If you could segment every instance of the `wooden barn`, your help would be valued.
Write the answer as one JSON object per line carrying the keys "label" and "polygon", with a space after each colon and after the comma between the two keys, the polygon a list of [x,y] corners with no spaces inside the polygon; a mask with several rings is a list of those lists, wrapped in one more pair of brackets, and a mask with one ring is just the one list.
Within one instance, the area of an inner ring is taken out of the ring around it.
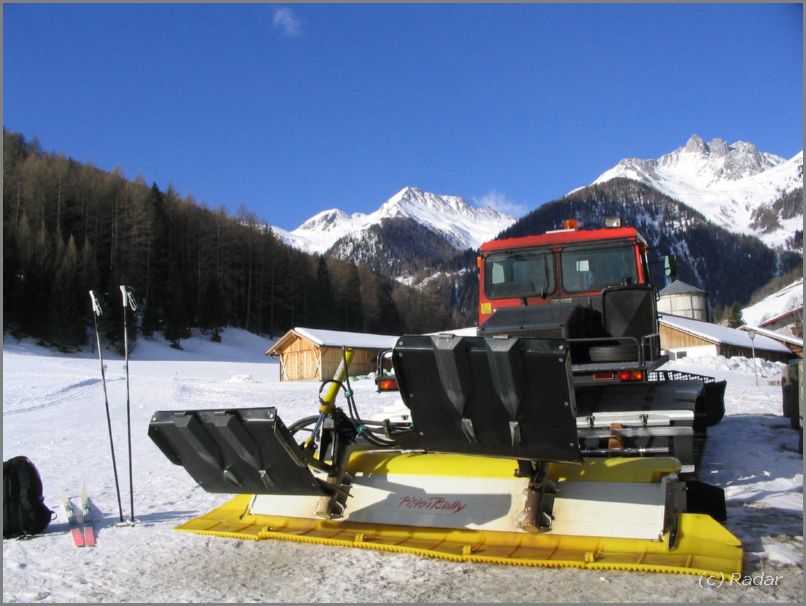
{"label": "wooden barn", "polygon": [[704,355],[721,355],[725,357],[740,356],[751,357],[754,350],[756,357],[774,361],[786,361],[794,355],[789,349],[779,342],[757,333],[752,341],[746,331],[668,314],[659,314],[661,348],[670,352],[670,357],[681,357],[698,353]]}
{"label": "wooden barn", "polygon": [[280,361],[280,381],[313,380],[324,380],[332,377],[341,361],[343,346],[353,349],[353,356],[350,366],[350,376],[367,374],[375,370],[376,357],[379,352],[393,347],[399,337],[394,336],[356,333],[296,327],[290,330],[266,351],[266,355],[278,357]]}

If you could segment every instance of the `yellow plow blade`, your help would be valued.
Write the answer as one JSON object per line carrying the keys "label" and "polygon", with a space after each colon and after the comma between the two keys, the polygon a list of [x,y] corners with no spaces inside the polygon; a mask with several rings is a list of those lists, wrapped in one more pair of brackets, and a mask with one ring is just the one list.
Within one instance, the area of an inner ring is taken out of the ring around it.
{"label": "yellow plow blade", "polygon": [[668,550],[668,535],[661,541],[634,539],[569,536],[512,532],[410,527],[250,514],[251,495],[239,495],[224,505],[179,526],[176,530],[200,534],[251,540],[274,539],[415,554],[455,561],[550,567],[571,567],[604,570],[618,570],[720,576],[741,573],[743,554],[739,540],[708,515],[683,513],[680,517],[678,544],[674,550]]}

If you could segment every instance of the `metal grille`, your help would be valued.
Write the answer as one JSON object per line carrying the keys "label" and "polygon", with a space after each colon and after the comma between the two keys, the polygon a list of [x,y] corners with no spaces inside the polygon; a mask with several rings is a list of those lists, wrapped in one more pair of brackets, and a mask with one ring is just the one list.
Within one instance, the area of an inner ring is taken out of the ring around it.
{"label": "metal grille", "polygon": [[683,380],[698,380],[707,383],[712,383],[716,381],[713,377],[700,375],[677,370],[656,370],[648,373],[647,377],[649,381],[659,382],[663,382]]}

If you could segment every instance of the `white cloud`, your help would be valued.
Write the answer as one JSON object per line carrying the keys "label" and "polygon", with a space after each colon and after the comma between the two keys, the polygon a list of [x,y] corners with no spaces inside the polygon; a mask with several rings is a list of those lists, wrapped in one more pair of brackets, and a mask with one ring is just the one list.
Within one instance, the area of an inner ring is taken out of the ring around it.
{"label": "white cloud", "polygon": [[495,190],[490,190],[480,198],[474,198],[473,202],[476,206],[481,208],[488,207],[517,218],[526,214],[529,210],[527,206],[509,199],[506,195]]}
{"label": "white cloud", "polygon": [[302,22],[293,12],[290,8],[279,8],[275,10],[273,20],[273,25],[277,28],[281,30],[284,35],[289,36],[297,36],[300,32]]}

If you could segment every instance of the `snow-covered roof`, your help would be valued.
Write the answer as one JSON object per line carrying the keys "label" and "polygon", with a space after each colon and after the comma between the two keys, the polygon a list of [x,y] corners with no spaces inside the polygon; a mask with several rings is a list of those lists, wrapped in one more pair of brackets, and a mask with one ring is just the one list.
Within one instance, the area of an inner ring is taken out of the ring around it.
{"label": "snow-covered roof", "polygon": [[659,296],[678,294],[698,293],[705,294],[705,291],[699,288],[681,281],[679,280],[675,280],[659,292]]}
{"label": "snow-covered roof", "polygon": [[758,333],[752,342],[745,331],[678,316],[667,314],[659,314],[659,320],[661,324],[686,332],[712,342],[761,350],[785,353],[792,353],[789,349],[777,341]]}
{"label": "snow-covered roof", "polygon": [[785,318],[791,317],[793,322],[799,320],[797,319],[802,319],[803,308],[802,306],[797,308],[789,310],[778,315],[767,319],[762,322],[760,326],[765,327],[777,322],[779,322]]}
{"label": "snow-covered roof", "polygon": [[801,347],[803,346],[803,339],[793,336],[762,328],[745,325],[738,328],[743,331],[754,330],[757,335],[762,335],[770,338],[774,340],[792,344]]}
{"label": "snow-covered roof", "polygon": [[742,309],[742,316],[745,322],[752,326],[759,326],[790,311],[803,308],[803,278],[800,278],[789,285],[770,295],[752,305]]}
{"label": "snow-covered roof", "polygon": [[393,348],[399,336],[384,335],[338,331],[300,327],[294,327],[276,342],[266,353],[270,355],[276,355],[289,339],[295,336],[304,338],[322,347],[349,347],[359,349],[376,349],[380,350]]}

